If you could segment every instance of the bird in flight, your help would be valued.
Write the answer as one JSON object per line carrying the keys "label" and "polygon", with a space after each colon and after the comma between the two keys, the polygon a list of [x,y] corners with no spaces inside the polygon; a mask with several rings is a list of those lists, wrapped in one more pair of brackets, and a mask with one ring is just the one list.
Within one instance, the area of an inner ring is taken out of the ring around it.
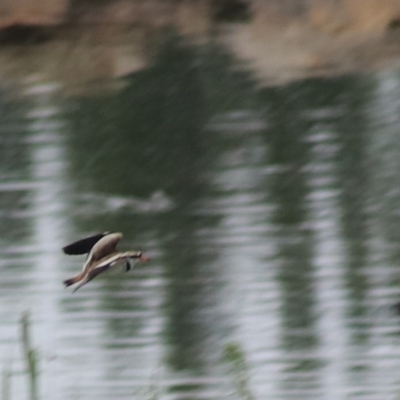
{"label": "bird in flight", "polygon": [[117,232],[115,233],[105,232],[88,237],[77,241],[66,246],[62,249],[65,254],[72,255],[88,254],[82,272],[68,279],[63,282],[66,287],[78,283],[73,292],[77,290],[101,273],[118,264],[124,264],[126,271],[129,271],[137,261],[145,262],[149,259],[140,251],[130,251],[120,252],[116,250],[116,246],[122,237],[122,233]]}

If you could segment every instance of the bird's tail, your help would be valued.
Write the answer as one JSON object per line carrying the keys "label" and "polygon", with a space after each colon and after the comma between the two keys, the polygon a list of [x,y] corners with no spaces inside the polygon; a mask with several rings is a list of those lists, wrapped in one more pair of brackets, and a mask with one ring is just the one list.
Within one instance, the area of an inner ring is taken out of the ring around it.
{"label": "bird's tail", "polygon": [[82,280],[83,276],[83,274],[81,273],[77,275],[76,275],[71,278],[64,280],[63,282],[65,286],[66,287],[70,286]]}

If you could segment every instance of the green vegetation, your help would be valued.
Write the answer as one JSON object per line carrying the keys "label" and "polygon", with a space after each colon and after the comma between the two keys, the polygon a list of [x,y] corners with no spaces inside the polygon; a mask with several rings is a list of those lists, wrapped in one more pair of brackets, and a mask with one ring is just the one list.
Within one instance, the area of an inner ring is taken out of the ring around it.
{"label": "green vegetation", "polygon": [[161,395],[160,391],[160,387],[158,383],[159,381],[159,372],[157,369],[152,375],[150,379],[149,386],[138,395],[137,398],[144,400],[156,400],[160,399]]}
{"label": "green vegetation", "polygon": [[245,400],[255,400],[255,398],[251,391],[250,386],[250,382],[248,368],[244,353],[240,345],[236,343],[230,343],[225,346],[223,354],[223,359],[230,367],[230,371],[233,376],[235,386],[241,398]]}
{"label": "green vegetation", "polygon": [[[229,366],[229,372],[232,376],[234,385],[238,395],[244,400],[255,400],[255,397],[251,391],[250,387],[249,368],[243,351],[240,345],[236,343],[228,343],[223,350],[223,362]],[[37,350],[32,347],[30,324],[31,324],[29,312],[25,312],[21,314],[20,322],[21,344],[26,367],[23,372],[27,376],[29,389],[28,400],[39,400],[38,377],[39,379]],[[3,369],[1,386],[1,400],[11,400],[11,384],[14,373],[11,366],[11,361]],[[149,386],[147,390],[138,396],[146,400],[158,400],[160,397],[160,388],[158,385],[158,374],[153,375]]]}
{"label": "green vegetation", "polygon": [[[20,324],[21,342],[24,360],[27,368],[22,372],[28,376],[28,385],[29,389],[28,398],[30,400],[39,400],[38,391],[38,367],[37,369],[38,361],[36,350],[32,348],[31,339],[29,313],[25,312],[21,314]],[[11,386],[12,378],[15,373],[12,369],[10,360],[3,368],[1,383],[1,400],[11,400]]]}
{"label": "green vegetation", "polygon": [[26,365],[26,372],[28,376],[30,392],[30,400],[38,400],[38,373],[37,364],[38,362],[36,350],[32,348],[31,341],[29,314],[28,312],[23,312],[21,319],[21,338],[23,353],[25,359]]}
{"label": "green vegetation", "polygon": [[8,366],[3,369],[2,378],[2,392],[1,399],[4,400],[9,400],[11,399],[10,395],[11,383],[11,377],[12,375],[11,368]]}

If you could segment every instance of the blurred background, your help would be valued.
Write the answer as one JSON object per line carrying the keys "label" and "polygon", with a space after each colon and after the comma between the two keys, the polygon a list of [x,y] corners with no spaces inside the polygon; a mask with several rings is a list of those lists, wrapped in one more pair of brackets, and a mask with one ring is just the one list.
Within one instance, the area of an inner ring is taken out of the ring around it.
{"label": "blurred background", "polygon": [[[400,0],[84,0],[0,1],[0,362],[2,399],[61,400],[157,400],[400,399]],[[65,256],[60,247],[81,237],[104,231],[123,231],[120,249],[141,249],[152,258],[150,263],[138,265],[128,273],[118,270],[100,276],[75,293],[63,288],[62,281],[80,270],[85,256]]]}

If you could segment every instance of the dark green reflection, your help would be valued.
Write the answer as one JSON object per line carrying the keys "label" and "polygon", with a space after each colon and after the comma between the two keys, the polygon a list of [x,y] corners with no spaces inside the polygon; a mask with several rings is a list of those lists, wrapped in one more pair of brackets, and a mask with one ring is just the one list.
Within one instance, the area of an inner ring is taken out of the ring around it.
{"label": "dark green reflection", "polygon": [[[32,163],[30,145],[27,140],[26,122],[24,118],[28,107],[25,99],[10,98],[10,93],[0,90],[0,183],[1,187],[0,200],[0,239],[2,251],[6,251],[10,248],[17,248],[27,244],[31,237],[32,219],[28,217],[32,197],[33,187],[30,183]],[[2,260],[1,271],[5,279],[0,279],[0,287],[5,288],[11,288],[19,290],[29,285],[25,273],[34,266],[30,261],[22,262],[19,253],[11,255],[3,255]],[[20,275],[10,282],[10,277],[15,272]]]}
{"label": "dark green reflection", "polygon": [[23,100],[10,99],[6,92],[0,90],[0,97],[0,175],[1,183],[5,185],[5,189],[1,191],[0,202],[0,235],[2,239],[13,245],[28,238],[30,225],[28,219],[22,217],[23,212],[27,211],[31,195],[31,189],[25,185],[28,181],[30,176],[31,160],[29,145],[26,140],[26,125],[23,121],[27,107]]}
{"label": "dark green reflection", "polygon": [[368,232],[369,218],[368,211],[371,180],[370,163],[368,159],[368,142],[367,132],[369,120],[365,111],[367,107],[371,92],[371,88],[366,79],[362,81],[354,78],[348,80],[343,98],[347,108],[352,113],[347,113],[340,121],[339,128],[340,150],[338,154],[339,174],[339,183],[341,198],[343,235],[346,243],[347,262],[346,275],[346,283],[350,291],[350,307],[347,312],[352,330],[353,341],[357,343],[364,343],[368,339],[366,322],[369,311],[366,304],[367,297],[369,289],[366,268],[368,262],[369,242],[370,237]]}
{"label": "dark green reflection", "polygon": [[306,164],[309,160],[308,145],[304,139],[308,125],[302,117],[302,112],[307,109],[308,85],[296,88],[296,98],[292,94],[293,88],[289,87],[285,90],[272,90],[265,93],[266,98],[270,105],[270,115],[272,126],[267,139],[270,146],[271,163],[279,166],[279,171],[274,177],[271,196],[277,207],[274,218],[274,222],[278,228],[278,242],[280,266],[278,273],[278,278],[282,286],[283,298],[282,312],[283,322],[285,328],[282,340],[283,345],[287,350],[310,349],[318,345],[314,330],[314,306],[315,296],[312,278],[313,271],[312,264],[313,241],[312,231],[308,228],[306,223],[309,217],[307,213],[307,195],[309,191],[305,169]]}
{"label": "dark green reflection", "polygon": [[85,190],[93,190],[103,193],[135,194],[139,196],[151,193],[155,188],[169,190],[173,187],[184,187],[196,160],[203,152],[197,135],[201,129],[205,111],[198,70],[193,67],[194,57],[189,48],[167,44],[152,67],[130,77],[128,87],[119,95],[96,99],[82,99],[75,115],[73,145],[73,175],[79,178],[80,187]]}

